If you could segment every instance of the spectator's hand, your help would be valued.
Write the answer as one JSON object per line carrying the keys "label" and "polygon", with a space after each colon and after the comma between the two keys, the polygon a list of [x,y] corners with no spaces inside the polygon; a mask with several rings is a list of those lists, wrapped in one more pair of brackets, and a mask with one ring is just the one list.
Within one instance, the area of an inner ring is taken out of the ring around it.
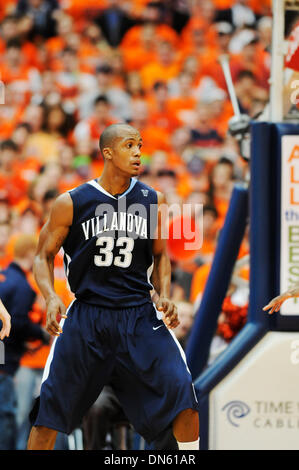
{"label": "spectator's hand", "polygon": [[[2,322],[2,327],[0,333],[0,340],[3,340],[4,338],[9,336],[11,328],[11,318],[9,314],[6,310],[2,303],[0,311],[0,319]],[[4,307],[4,311],[3,309]]]}
{"label": "spectator's hand", "polygon": [[160,297],[158,301],[156,302],[156,306],[157,310],[163,312],[164,317],[163,320],[168,329],[172,329],[177,327],[180,323],[178,317],[178,313],[176,305],[169,299],[165,297]]}
{"label": "spectator's hand", "polygon": [[67,318],[66,312],[66,308],[64,304],[58,295],[50,297],[46,302],[47,306],[47,315],[46,328],[47,332],[54,336],[58,336],[62,333],[62,329],[58,323],[57,318]]}

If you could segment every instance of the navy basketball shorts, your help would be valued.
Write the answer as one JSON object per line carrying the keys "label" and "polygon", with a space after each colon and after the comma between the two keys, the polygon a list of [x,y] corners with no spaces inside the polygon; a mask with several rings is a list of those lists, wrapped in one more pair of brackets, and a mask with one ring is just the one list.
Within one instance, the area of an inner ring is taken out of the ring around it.
{"label": "navy basketball shorts", "polygon": [[146,441],[151,442],[165,429],[170,425],[180,411],[190,408],[198,411],[198,404],[191,376],[186,364],[184,352],[172,332],[165,326],[152,302],[148,302],[140,306],[118,309],[109,309],[91,305],[75,300],[68,309],[67,318],[61,322],[63,333],[54,339],[45,368],[40,393],[39,407],[34,425],[47,427],[68,434],[81,424],[84,415],[95,401],[106,384],[110,384],[119,400],[128,419],[136,430]]}

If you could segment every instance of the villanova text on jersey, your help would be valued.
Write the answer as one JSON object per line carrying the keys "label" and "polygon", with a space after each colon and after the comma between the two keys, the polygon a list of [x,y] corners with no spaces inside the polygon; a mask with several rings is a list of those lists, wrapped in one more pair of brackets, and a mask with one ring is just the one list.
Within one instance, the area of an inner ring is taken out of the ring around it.
{"label": "villanova text on jersey", "polygon": [[77,187],[69,192],[73,202],[73,221],[66,239],[63,245],[65,268],[70,288],[77,298],[84,302],[110,308],[119,308],[140,305],[151,300],[150,291],[153,287],[150,281],[153,265],[152,245],[157,225],[157,195],[156,191],[132,177],[128,190],[121,194],[114,196],[103,189],[95,179]]}

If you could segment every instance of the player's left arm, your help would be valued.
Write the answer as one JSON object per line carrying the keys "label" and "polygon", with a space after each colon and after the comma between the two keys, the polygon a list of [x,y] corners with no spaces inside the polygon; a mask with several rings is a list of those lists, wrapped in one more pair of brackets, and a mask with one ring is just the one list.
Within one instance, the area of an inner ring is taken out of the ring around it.
{"label": "player's left arm", "polygon": [[159,297],[156,302],[156,306],[158,310],[163,312],[165,324],[169,328],[176,328],[179,324],[177,308],[175,304],[170,298],[171,274],[171,264],[167,252],[166,245],[166,241],[163,235],[163,225],[164,221],[163,214],[163,204],[165,208],[166,203],[164,194],[158,192],[158,220],[156,236],[153,242],[153,249],[154,263],[151,281]]}

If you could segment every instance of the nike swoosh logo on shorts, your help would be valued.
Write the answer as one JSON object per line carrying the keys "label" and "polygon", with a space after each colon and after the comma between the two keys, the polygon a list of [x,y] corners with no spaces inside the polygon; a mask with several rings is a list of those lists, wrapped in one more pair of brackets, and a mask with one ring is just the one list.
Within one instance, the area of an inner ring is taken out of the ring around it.
{"label": "nike swoosh logo on shorts", "polygon": [[164,325],[160,325],[157,327],[153,327],[153,329],[154,331],[158,329]]}

